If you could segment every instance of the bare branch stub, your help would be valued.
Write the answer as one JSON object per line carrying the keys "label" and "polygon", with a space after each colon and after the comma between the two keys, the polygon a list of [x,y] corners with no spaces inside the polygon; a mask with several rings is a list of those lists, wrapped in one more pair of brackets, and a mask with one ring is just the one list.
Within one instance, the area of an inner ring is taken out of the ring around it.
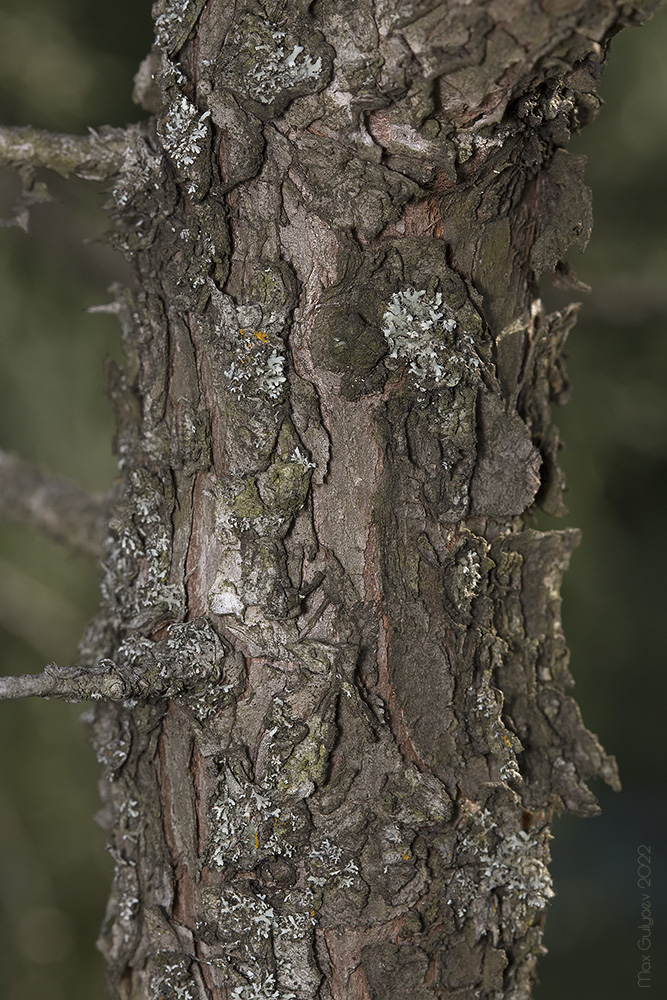
{"label": "bare branch stub", "polygon": [[52,170],[66,178],[75,175],[88,180],[102,181],[112,177],[121,170],[128,143],[128,129],[104,127],[98,130],[90,130],[87,136],[52,132],[25,126],[0,127],[0,165],[10,166],[18,169],[43,167]]}
{"label": "bare branch stub", "polygon": [[78,667],[60,667],[54,663],[50,663],[41,674],[0,678],[0,700],[30,697],[54,698],[74,703],[90,700],[98,700],[103,699],[113,701],[122,699],[125,694],[125,687],[111,664],[101,666],[96,671]]}

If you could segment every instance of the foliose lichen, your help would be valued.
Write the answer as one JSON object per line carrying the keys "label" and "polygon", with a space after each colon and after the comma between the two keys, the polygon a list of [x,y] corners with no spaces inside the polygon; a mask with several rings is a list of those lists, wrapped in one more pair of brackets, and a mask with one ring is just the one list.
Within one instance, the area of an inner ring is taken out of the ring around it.
{"label": "foliose lichen", "polygon": [[203,722],[217,711],[228,696],[234,684],[223,684],[225,651],[219,637],[206,619],[195,619],[184,623],[177,622],[168,626],[165,637],[156,642],[138,635],[128,635],[118,647],[117,666],[126,679],[130,701],[139,697],[180,700],[187,704],[199,721]]}
{"label": "foliose lichen", "polygon": [[229,380],[230,390],[238,397],[255,394],[263,395],[272,400],[278,400],[282,394],[282,387],[286,380],[284,373],[285,359],[282,343],[271,343],[268,332],[261,330],[250,330],[246,328],[239,328],[239,334],[241,357],[231,363],[230,367],[224,373]]}
{"label": "foliose lichen", "polygon": [[468,609],[471,602],[478,593],[482,574],[480,555],[474,548],[470,548],[458,554],[457,562],[458,602],[459,607]]}
{"label": "foliose lichen", "polygon": [[224,969],[229,996],[237,1000],[298,1000],[313,995],[320,976],[308,975],[309,953],[312,947],[312,931],[316,922],[300,892],[288,891],[273,899],[266,893],[226,885],[220,892],[205,892],[205,904],[218,928],[218,933],[227,956],[220,961],[220,967]]}
{"label": "foliose lichen", "polygon": [[209,138],[210,126],[207,120],[211,113],[209,109],[200,114],[186,96],[182,95],[171,104],[164,122],[158,127],[166,151],[181,174],[188,175],[189,170],[203,150]]}
{"label": "foliose lichen", "polygon": [[444,301],[441,291],[429,296],[424,289],[409,288],[393,294],[383,316],[382,330],[390,349],[389,358],[404,359],[408,362],[408,369],[417,384],[423,388],[434,385],[452,387],[458,385],[463,379],[479,374],[481,363],[475,351],[472,337],[465,331],[460,331],[457,320]]}
{"label": "foliose lichen", "polygon": [[189,971],[189,959],[168,953],[157,955],[155,961],[158,967],[151,977],[150,984],[152,1000],[199,1000],[200,992],[193,980]]}
{"label": "foliose lichen", "polygon": [[[171,526],[164,514],[167,501],[159,479],[141,467],[128,471],[126,482],[126,494],[122,514],[110,521],[110,531],[105,543],[105,572],[101,584],[102,595],[111,607],[136,614],[149,609],[175,612],[182,600],[181,588],[169,582],[171,545]],[[133,510],[132,517],[125,512]]]}
{"label": "foliose lichen", "polygon": [[183,44],[196,20],[206,0],[163,0],[159,0],[154,8],[155,14],[155,45],[169,52],[173,52]]}
{"label": "foliose lichen", "polygon": [[452,906],[459,920],[467,919],[479,905],[484,910],[495,897],[507,901],[507,906],[501,908],[499,923],[507,921],[515,925],[524,920],[529,910],[538,911],[544,909],[553,896],[552,881],[547,865],[549,858],[545,832],[531,833],[521,830],[514,832],[504,832],[487,807],[468,815],[461,827],[455,850],[457,866],[449,883],[447,903]]}
{"label": "foliose lichen", "polygon": [[125,146],[122,166],[118,174],[114,179],[111,191],[112,199],[115,208],[125,210],[145,191],[153,191],[159,188],[164,178],[164,169],[161,157],[152,151],[142,135],[135,132]]}
{"label": "foliose lichen", "polygon": [[457,151],[457,157],[459,164],[465,163],[474,155],[478,153],[487,153],[495,148],[501,148],[511,134],[511,128],[508,124],[502,123],[494,126],[486,126],[482,132],[472,129],[460,129],[453,134],[452,139]]}
{"label": "foliose lichen", "polygon": [[[263,104],[269,105],[285,91],[316,81],[322,72],[322,60],[320,56],[314,58],[306,52],[303,45],[288,43],[286,33],[268,19],[259,19],[255,26],[252,59],[247,69],[248,95]],[[236,46],[241,45],[248,40],[247,25],[244,31],[236,38]]]}

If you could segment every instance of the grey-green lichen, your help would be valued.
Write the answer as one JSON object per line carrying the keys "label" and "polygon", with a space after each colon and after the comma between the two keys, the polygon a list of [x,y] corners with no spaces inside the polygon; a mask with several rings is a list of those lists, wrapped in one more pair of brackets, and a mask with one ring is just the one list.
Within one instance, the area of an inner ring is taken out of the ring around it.
{"label": "grey-green lichen", "polygon": [[265,19],[264,26],[267,30],[263,38],[255,47],[255,60],[250,70],[249,76],[255,88],[256,97],[264,104],[269,104],[282,91],[317,79],[322,71],[322,60],[320,56],[314,59],[305,51],[302,45],[286,45],[286,33]]}
{"label": "grey-green lichen", "polygon": [[457,130],[452,136],[452,140],[457,150],[457,159],[459,164],[463,164],[479,153],[486,154],[495,149],[501,149],[508,138],[512,136],[513,130],[506,122],[493,126],[486,126],[481,129],[469,128]]}
{"label": "grey-green lichen", "polygon": [[408,289],[393,293],[383,317],[383,333],[391,349],[389,357],[408,360],[409,370],[418,386],[424,388],[428,385],[455,387],[463,378],[478,375],[481,368],[481,362],[475,351],[472,337],[464,330],[459,330],[458,322],[444,301],[441,291],[428,296],[426,290]]}
{"label": "grey-green lichen", "polygon": [[176,51],[184,44],[206,0],[158,0],[154,7],[155,15],[155,45],[171,53]]}
{"label": "grey-green lichen", "polygon": [[153,970],[150,979],[151,1000],[201,1000],[201,991],[194,981],[191,974],[191,962],[189,957],[167,952],[153,956]]}
{"label": "grey-green lichen", "polygon": [[235,686],[224,674],[225,651],[219,636],[205,619],[177,622],[168,626],[165,637],[156,642],[144,637],[130,635],[123,640],[118,650],[117,667],[130,678],[128,696],[129,701],[139,698],[182,700],[200,721],[204,721],[228,701]]}
{"label": "grey-green lichen", "polygon": [[118,514],[110,523],[110,533],[105,543],[105,572],[101,583],[102,593],[107,602],[121,611],[131,609],[135,616],[145,612],[176,612],[182,600],[182,588],[170,581],[171,526],[164,516],[169,507],[169,490],[145,469],[138,467],[128,472],[124,500]]}
{"label": "grey-green lichen", "polygon": [[215,333],[217,342],[212,345],[219,356],[220,347],[225,354],[215,359],[225,365],[223,373],[227,390],[236,399],[247,398],[251,400],[277,402],[282,398],[286,383],[286,362],[284,340],[287,318],[284,309],[269,311],[260,304],[251,302],[236,305],[231,297],[222,293],[210,282],[212,297],[218,316]]}
{"label": "grey-green lichen", "polygon": [[112,201],[116,210],[126,212],[139,196],[147,190],[158,190],[164,179],[164,164],[162,158],[151,149],[144,136],[137,130],[134,134],[129,136],[125,145],[122,165],[114,178],[111,190]]}
{"label": "grey-green lichen", "polygon": [[445,588],[458,612],[469,613],[474,600],[480,592],[482,583],[490,564],[487,557],[488,545],[482,537],[470,534],[466,534],[454,545],[445,570]]}
{"label": "grey-green lichen", "polygon": [[309,902],[299,890],[279,893],[255,890],[238,886],[226,886],[219,891],[204,890],[206,911],[216,925],[226,957],[218,960],[224,972],[226,986],[233,1000],[304,1000],[308,996],[314,996],[321,980],[309,959],[312,949],[313,928],[316,923]]}
{"label": "grey-green lichen", "polygon": [[180,172],[186,174],[206,147],[210,132],[210,126],[207,120],[210,116],[210,110],[199,113],[186,96],[182,95],[170,105],[160,131],[166,151]]}
{"label": "grey-green lichen", "polygon": [[[272,345],[269,340],[269,335],[266,331],[241,327],[239,331],[239,341],[240,357],[231,363],[225,374],[229,380],[231,392],[238,397],[248,394],[264,395],[271,400],[278,400],[281,396],[286,379],[284,374],[285,360],[282,345]],[[272,323],[270,317],[267,326]]]}
{"label": "grey-green lichen", "polygon": [[283,109],[293,96],[314,91],[321,86],[328,72],[328,65],[323,62],[324,52],[315,53],[308,42],[292,33],[299,30],[298,23],[289,33],[278,23],[260,15],[247,13],[243,16],[234,27],[222,58],[219,62],[219,73],[224,84],[246,98],[270,110],[272,106]]}
{"label": "grey-green lichen", "polygon": [[[453,909],[459,921],[474,920],[481,931],[495,924],[510,938],[532,914],[545,908],[553,896],[552,881],[547,865],[549,860],[547,832],[530,833],[520,829],[512,832],[505,829],[488,808],[473,807],[467,814],[458,831],[454,849],[455,869],[448,884],[447,902]],[[489,910],[497,912],[489,922]]]}

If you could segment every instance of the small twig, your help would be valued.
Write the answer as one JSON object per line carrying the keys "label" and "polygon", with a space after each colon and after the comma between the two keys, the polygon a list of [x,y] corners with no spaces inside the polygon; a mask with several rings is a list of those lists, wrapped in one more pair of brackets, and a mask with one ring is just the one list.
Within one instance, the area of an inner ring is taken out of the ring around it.
{"label": "small twig", "polygon": [[49,664],[41,674],[0,678],[0,699],[9,699],[27,697],[55,698],[71,702],[79,702],[89,700],[99,700],[122,701],[128,694],[127,687],[120,673],[112,661],[103,661],[98,668],[90,669],[75,666],[67,668],[60,667],[53,663]]}
{"label": "small twig", "polygon": [[88,135],[68,135],[28,127],[0,127],[0,164],[20,168],[46,167],[66,178],[74,174],[84,179],[101,181],[118,174],[123,164],[128,145],[129,129],[104,127],[97,131],[91,129]]}
{"label": "small twig", "polygon": [[66,479],[44,473],[36,466],[0,449],[0,516],[35,527],[52,538],[77,550],[97,557],[101,555],[108,515],[106,499],[98,495],[90,494],[80,487]]}

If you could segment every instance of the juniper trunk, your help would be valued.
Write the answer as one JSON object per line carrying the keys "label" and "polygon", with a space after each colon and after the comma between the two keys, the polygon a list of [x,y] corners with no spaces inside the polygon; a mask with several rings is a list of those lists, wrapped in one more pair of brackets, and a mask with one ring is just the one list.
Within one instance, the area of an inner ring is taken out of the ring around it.
{"label": "juniper trunk", "polygon": [[103,130],[83,139],[4,130],[3,160],[113,179],[114,241],[136,264],[136,290],[116,293],[127,363],[108,367],[122,479],[105,543],[103,603],[82,644],[80,664],[2,690],[98,699],[89,715],[93,742],[104,768],[102,815],[117,868],[101,938],[112,996],[124,1000],[365,1000],[529,998],[550,890],[548,840],[552,811],[596,812],[589,778],[617,783],[614,764],[584,727],[571,697],[558,586],[578,533],[530,528],[535,504],[555,515],[564,510],[550,406],[568,391],[561,352],[577,306],[546,316],[536,295],[539,273],[577,285],[563,258],[571,243],[584,247],[592,220],[582,161],[561,148],[599,106],[595,90],[610,37],[639,11],[611,0],[494,0],[490,3],[317,0],[313,3],[162,0],[156,4],[156,45],[137,76],[137,96],[154,117],[126,130]]}

